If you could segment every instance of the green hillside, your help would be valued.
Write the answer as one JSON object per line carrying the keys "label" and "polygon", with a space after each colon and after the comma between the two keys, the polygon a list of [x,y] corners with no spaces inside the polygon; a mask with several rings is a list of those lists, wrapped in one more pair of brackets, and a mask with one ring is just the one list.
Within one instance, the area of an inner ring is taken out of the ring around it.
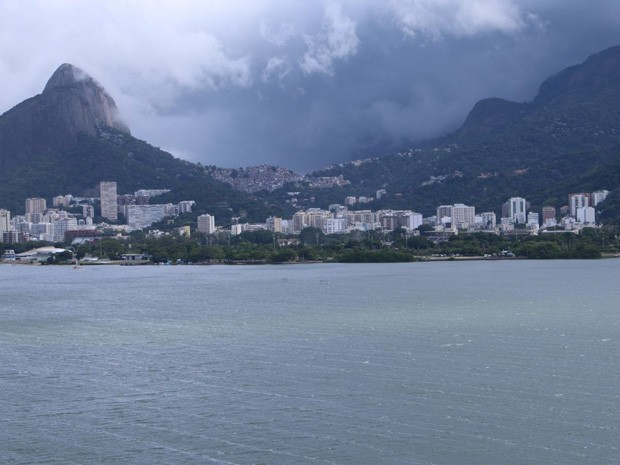
{"label": "green hillside", "polygon": [[207,211],[217,215],[218,220],[235,215],[245,215],[251,220],[257,220],[280,210],[265,206],[264,202],[250,198],[247,194],[234,190],[228,185],[213,179],[205,174],[201,166],[175,158],[171,155],[125,133],[109,128],[103,128],[98,137],[81,135],[76,146],[66,152],[41,155],[17,169],[0,184],[0,207],[9,209],[17,213],[23,212],[25,198],[41,196],[48,199],[59,194],[87,195],[98,196],[98,183],[103,180],[117,181],[119,194],[132,193],[137,189],[163,188],[172,189],[161,201],[177,202],[181,200],[196,200],[198,212]]}
{"label": "green hillside", "polygon": [[[583,64],[566,69],[544,82],[534,102],[516,103],[494,98],[481,101],[473,109],[462,126],[453,133],[406,153],[341,164],[315,173],[320,176],[342,175],[353,183],[346,191],[371,196],[377,189],[385,188],[389,195],[379,204],[412,208],[431,215],[437,205],[458,202],[474,205],[481,210],[498,211],[503,201],[512,196],[522,196],[531,202],[533,209],[539,209],[544,205],[563,206],[570,192],[606,189],[613,191],[619,188],[620,142],[620,47],[614,47],[589,58]],[[325,197],[343,195],[344,190],[316,194]],[[618,195],[610,196],[609,204]]]}

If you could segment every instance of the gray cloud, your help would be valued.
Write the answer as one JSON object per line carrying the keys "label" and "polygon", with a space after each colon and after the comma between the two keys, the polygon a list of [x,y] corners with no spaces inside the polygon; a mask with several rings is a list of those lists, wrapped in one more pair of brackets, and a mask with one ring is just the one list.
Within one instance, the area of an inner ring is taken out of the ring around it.
{"label": "gray cloud", "polygon": [[359,42],[356,32],[356,24],[352,19],[343,14],[341,5],[335,4],[331,4],[326,7],[322,34],[315,38],[311,37],[306,37],[306,41],[308,45],[308,50],[304,55],[300,61],[300,67],[305,74],[321,73],[332,75],[334,71],[333,68],[335,60],[342,60],[357,53]]}
{"label": "gray cloud", "polygon": [[498,31],[510,33],[522,29],[526,23],[526,19],[530,19],[530,15],[524,15],[515,2],[510,0],[392,0],[390,3],[396,14],[397,20],[406,34],[412,37],[420,35],[436,40],[444,36],[471,36],[486,32],[494,32]]}
{"label": "gray cloud", "polygon": [[531,100],[543,78],[565,67],[580,62],[592,53],[620,42],[620,5],[615,0],[558,2],[551,0],[355,0],[295,2],[281,0],[183,1],[130,0],[123,2],[24,1],[0,0],[0,112],[41,91],[56,66],[68,61],[84,69],[104,85],[117,102],[123,116],[135,135],[186,159],[224,166],[271,163],[306,171],[349,158],[387,153],[457,128],[477,99],[494,96],[515,100]]}

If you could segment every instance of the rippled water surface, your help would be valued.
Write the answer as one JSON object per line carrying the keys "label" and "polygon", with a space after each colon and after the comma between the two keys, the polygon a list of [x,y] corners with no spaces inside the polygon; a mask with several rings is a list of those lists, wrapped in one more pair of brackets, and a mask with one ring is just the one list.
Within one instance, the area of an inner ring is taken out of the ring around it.
{"label": "rippled water surface", "polygon": [[358,265],[163,267],[45,267],[0,265],[0,464],[462,464],[620,464],[620,260],[593,261],[539,261]]}

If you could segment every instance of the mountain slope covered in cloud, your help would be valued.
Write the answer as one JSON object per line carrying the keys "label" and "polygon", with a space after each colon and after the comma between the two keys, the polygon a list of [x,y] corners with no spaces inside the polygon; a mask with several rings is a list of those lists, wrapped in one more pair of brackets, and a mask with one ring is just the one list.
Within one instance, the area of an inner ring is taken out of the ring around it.
{"label": "mountain slope covered in cloud", "polygon": [[278,0],[192,1],[60,2],[29,1],[0,3],[0,50],[0,113],[38,92],[57,64],[72,61],[95,75],[115,99],[134,135],[186,160],[230,168],[270,163],[306,173],[333,163],[409,148],[457,128],[476,101],[491,96],[516,101],[531,101],[540,82],[553,71],[581,61],[587,55],[620,42],[620,2],[613,0],[559,2],[552,0],[320,0],[309,2]]}
{"label": "mountain slope covered in cloud", "polygon": [[[20,211],[24,197],[51,196],[70,192],[78,195],[94,188],[101,179],[117,180],[121,193],[141,188],[171,188],[176,193],[167,200],[195,199],[202,211],[208,209],[222,219],[237,215],[263,221],[268,214],[290,212],[286,191],[299,189],[308,206],[326,207],[329,203],[341,203],[346,195],[374,196],[377,189],[386,189],[389,193],[369,208],[406,207],[431,215],[437,205],[461,202],[474,205],[480,210],[496,210],[510,196],[525,196],[538,211],[544,205],[563,206],[569,192],[602,189],[617,190],[619,182],[620,124],[620,45],[593,55],[582,64],[568,68],[546,80],[534,101],[517,103],[495,98],[477,102],[461,128],[451,134],[431,142],[426,147],[393,155],[336,165],[316,173],[320,176],[343,176],[350,184],[337,188],[315,190],[300,184],[271,193],[257,193],[253,198],[207,176],[202,166],[181,160],[132,137],[125,126],[116,119],[107,100],[93,100],[87,105],[70,106],[65,103],[93,93],[80,87],[86,83],[101,92],[94,80],[78,80],[57,86],[65,97],[55,102],[55,109],[47,109],[47,100],[35,97],[17,106],[0,117],[0,141],[7,140],[5,134],[19,134],[20,121],[37,122],[34,130],[39,139],[31,139],[30,133],[21,134],[22,154],[33,153],[26,159],[3,156],[15,148],[12,141],[7,151],[0,143],[1,163],[11,168],[1,171],[0,195],[6,207]],[[47,111],[56,116],[54,123],[72,128],[66,141],[57,139],[66,127],[51,135],[46,120],[37,117]],[[93,111],[84,121],[92,121],[84,132],[75,128],[73,122],[80,120],[85,107]],[[615,210],[606,206],[612,217]],[[7,122],[16,124],[14,131]],[[619,197],[614,191],[610,198]]]}
{"label": "mountain slope covered in cloud", "polygon": [[342,175],[353,183],[347,191],[373,196],[375,189],[386,188],[390,194],[382,202],[403,205],[431,215],[437,205],[463,202],[484,210],[496,210],[510,196],[524,196],[539,210],[544,204],[560,207],[566,203],[566,195],[571,192],[604,189],[613,190],[619,188],[620,130],[620,45],[590,56],[583,64],[565,69],[545,80],[533,102],[518,103],[497,99],[486,99],[476,104],[461,127],[448,136],[429,142],[425,148],[395,155],[336,165],[316,174],[321,175]]}

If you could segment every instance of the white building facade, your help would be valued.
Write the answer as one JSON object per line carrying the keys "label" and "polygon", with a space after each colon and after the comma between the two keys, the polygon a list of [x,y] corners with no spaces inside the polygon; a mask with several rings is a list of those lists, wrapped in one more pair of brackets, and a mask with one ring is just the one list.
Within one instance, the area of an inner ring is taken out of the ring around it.
{"label": "white building facade", "polygon": [[211,234],[215,233],[215,217],[208,214],[204,214],[197,217],[197,231],[207,234]]}

